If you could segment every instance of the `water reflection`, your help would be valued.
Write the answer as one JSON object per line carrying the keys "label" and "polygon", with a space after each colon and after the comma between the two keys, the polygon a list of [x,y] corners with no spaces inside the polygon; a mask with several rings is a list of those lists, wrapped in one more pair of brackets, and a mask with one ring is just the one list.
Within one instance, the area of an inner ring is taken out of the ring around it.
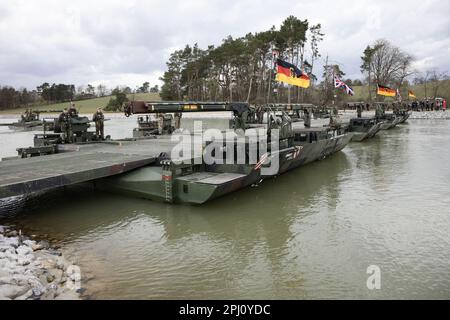
{"label": "water reflection", "polygon": [[[51,238],[81,265],[88,296],[95,298],[346,298],[450,298],[450,277],[448,265],[450,254],[448,182],[450,178],[449,147],[450,124],[446,122],[435,123],[431,129],[428,121],[411,121],[410,125],[387,131],[366,143],[353,143],[341,152],[323,161],[313,163],[251,188],[245,189],[200,206],[170,205],[93,191],[86,187],[71,187],[35,197],[16,199],[0,206],[4,216],[0,223],[11,223],[29,233]],[[382,290],[371,291],[366,288],[366,268],[372,264],[380,266],[382,273]]]}
{"label": "water reflection", "polygon": [[[9,217],[9,222],[31,234],[50,236],[80,259],[81,265],[97,265],[93,274],[107,274],[119,282],[135,287],[138,283],[131,284],[133,280],[154,278],[156,272],[159,281],[170,282],[183,276],[195,275],[195,283],[185,282],[174,287],[176,293],[168,288],[153,297],[169,297],[174,294],[180,297],[208,297],[215,292],[214,283],[219,282],[237,293],[253,295],[260,291],[261,297],[269,295],[284,285],[276,279],[276,275],[284,273],[286,266],[281,258],[289,253],[292,239],[297,231],[293,225],[313,214],[318,208],[317,203],[324,203],[334,211],[339,192],[340,177],[350,165],[345,154],[341,153],[330,158],[264,182],[257,187],[245,189],[241,192],[229,195],[202,206],[168,205],[144,200],[118,197],[98,192],[93,193],[79,188],[67,188],[22,201],[15,214]],[[102,283],[100,276],[89,293],[101,296],[111,294]],[[286,280],[290,286],[302,284],[303,276],[295,269]],[[134,269],[133,264],[148,264],[152,267]],[[224,294],[220,289],[217,297]],[[83,253],[78,255],[81,246]],[[148,287],[144,286],[142,290],[147,291]],[[204,278],[209,274],[209,280]]]}

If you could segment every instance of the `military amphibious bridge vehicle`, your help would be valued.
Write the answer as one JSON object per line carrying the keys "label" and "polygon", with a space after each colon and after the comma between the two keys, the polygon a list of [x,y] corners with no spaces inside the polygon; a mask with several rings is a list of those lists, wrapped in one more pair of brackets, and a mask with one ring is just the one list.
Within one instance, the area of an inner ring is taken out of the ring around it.
{"label": "military amphibious bridge vehicle", "polygon": [[[324,158],[344,148],[351,139],[352,134],[342,133],[337,129],[328,127],[305,128],[298,123],[293,122],[287,114],[277,115],[275,111],[276,105],[264,106],[259,111],[264,113],[263,117],[257,117],[246,103],[169,103],[136,101],[129,104],[125,111],[127,115],[136,114],[156,114],[207,111],[232,111],[234,117],[229,129],[238,130],[245,134],[246,130],[261,128],[269,132],[275,129],[280,129],[280,134],[278,144],[280,148],[274,149],[275,141],[268,141],[268,152],[252,162],[248,155],[253,143],[248,139],[231,138],[220,142],[221,153],[217,162],[209,164],[201,160],[196,163],[194,155],[187,156],[188,160],[180,164],[167,154],[162,155],[155,166],[146,166],[129,173],[104,179],[96,182],[97,187],[151,199],[170,202],[194,203],[199,204],[288,171],[310,162]],[[269,165],[269,159],[277,156],[279,163],[275,172],[266,174],[261,169]],[[227,162],[228,159],[238,159],[237,150],[245,150],[245,156],[242,163]],[[207,147],[215,141],[208,141],[203,141]],[[156,143],[160,140],[156,138]]]}
{"label": "military amphibious bridge vehicle", "polygon": [[[295,121],[303,121],[304,115],[302,111],[306,109],[315,110],[323,110],[320,112],[315,112],[311,111],[312,114],[315,114],[315,118],[320,117],[321,119],[329,119],[322,123],[323,126],[333,126],[341,132],[349,132],[353,134],[352,141],[360,142],[366,139],[374,137],[381,129],[384,123],[384,120],[373,117],[364,117],[358,118],[342,119],[337,115],[333,115],[332,108],[319,108],[311,104],[270,104],[265,107],[278,111],[285,111]],[[361,108],[364,103],[359,103]],[[328,115],[324,118],[322,116],[323,114]],[[334,112],[338,112],[336,108]]]}
{"label": "military amphibious bridge vehicle", "polygon": [[379,121],[373,117],[363,117],[359,118],[354,118],[350,119],[348,126],[348,130],[353,133],[352,141],[356,141],[359,142],[369,138],[373,137],[380,131],[382,126],[385,122]]}
{"label": "military amphibious bridge vehicle", "polygon": [[[200,153],[183,153],[173,156],[173,149],[181,144],[173,136],[178,133],[178,138],[187,138],[182,144],[196,147],[195,139],[204,132],[186,132],[180,129],[173,134],[153,134],[144,139],[129,139],[103,142],[55,144],[55,154],[0,162],[0,198],[14,196],[82,182],[93,182],[97,188],[170,203],[182,203],[199,204],[283,173],[313,161],[322,159],[343,149],[352,138],[352,134],[331,126],[322,126],[305,128],[301,122],[295,122],[284,112],[278,114],[273,110],[273,106],[266,106],[261,121],[247,119],[257,118],[247,103],[214,102],[158,102],[132,101],[124,109],[126,115],[175,114],[181,115],[185,113],[225,111],[230,112],[232,116],[229,132],[237,134],[219,142],[213,138],[205,138],[200,143]],[[201,151],[209,148],[220,151],[213,158],[220,161],[208,162]],[[245,135],[252,130],[260,130],[266,139],[255,141]],[[252,158],[254,147],[267,151],[258,153]],[[272,134],[279,131],[278,136]]]}
{"label": "military amphibious bridge vehicle", "polygon": [[394,113],[385,113],[388,108],[388,102],[375,102],[375,116],[379,122],[384,122],[380,129],[387,130],[392,128],[401,123],[403,123],[409,118],[410,114],[407,110],[394,109]]}
{"label": "military amphibious bridge vehicle", "polygon": [[8,126],[9,129],[16,130],[24,130],[37,129],[42,126],[43,122],[39,117],[40,112],[36,111],[31,111],[21,115],[21,117],[17,122],[0,124],[0,126]]}

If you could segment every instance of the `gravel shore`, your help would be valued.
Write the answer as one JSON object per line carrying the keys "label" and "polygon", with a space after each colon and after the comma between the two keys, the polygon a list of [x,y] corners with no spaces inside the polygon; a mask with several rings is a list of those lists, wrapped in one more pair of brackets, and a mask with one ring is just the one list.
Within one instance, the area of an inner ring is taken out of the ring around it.
{"label": "gravel shore", "polygon": [[450,112],[445,111],[427,111],[419,112],[415,111],[411,113],[410,119],[450,119]]}
{"label": "gravel shore", "polygon": [[78,267],[72,264],[66,260],[58,249],[50,247],[49,243],[45,241],[38,241],[32,240],[18,232],[7,227],[0,226],[0,300],[79,300],[81,289],[80,285],[81,277]]}

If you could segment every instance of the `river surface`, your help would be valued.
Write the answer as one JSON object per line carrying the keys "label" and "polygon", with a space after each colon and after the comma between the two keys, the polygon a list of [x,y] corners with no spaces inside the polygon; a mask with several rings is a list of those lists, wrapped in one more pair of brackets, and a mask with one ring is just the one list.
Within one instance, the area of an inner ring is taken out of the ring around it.
{"label": "river surface", "polygon": [[[50,239],[60,245],[66,256],[81,266],[86,299],[178,299],[229,299],[233,298],[282,299],[342,298],[375,299],[411,298],[416,299],[450,299],[450,120],[410,120],[407,124],[379,134],[373,139],[362,143],[351,143],[342,151],[322,161],[315,162],[283,175],[200,206],[170,205],[74,187],[24,199],[3,200],[0,204],[0,223],[13,225],[27,233]],[[7,127],[0,127],[0,157],[13,156],[17,147],[31,145],[33,132],[12,133]],[[114,118],[106,123],[105,132],[115,138],[130,136],[136,119]],[[373,264],[381,269],[381,289],[369,290],[367,286],[367,268]],[[3,116],[0,122],[13,120]]]}

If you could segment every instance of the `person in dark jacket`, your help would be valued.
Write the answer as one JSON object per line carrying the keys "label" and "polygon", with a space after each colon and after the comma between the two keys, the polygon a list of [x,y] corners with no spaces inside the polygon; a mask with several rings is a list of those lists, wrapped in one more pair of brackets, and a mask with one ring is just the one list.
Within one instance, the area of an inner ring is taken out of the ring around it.
{"label": "person in dark jacket", "polygon": [[96,132],[97,137],[100,137],[102,141],[103,139],[104,141],[104,116],[103,112],[101,108],[98,108],[96,112],[94,113],[93,118],[92,120],[95,122]]}

